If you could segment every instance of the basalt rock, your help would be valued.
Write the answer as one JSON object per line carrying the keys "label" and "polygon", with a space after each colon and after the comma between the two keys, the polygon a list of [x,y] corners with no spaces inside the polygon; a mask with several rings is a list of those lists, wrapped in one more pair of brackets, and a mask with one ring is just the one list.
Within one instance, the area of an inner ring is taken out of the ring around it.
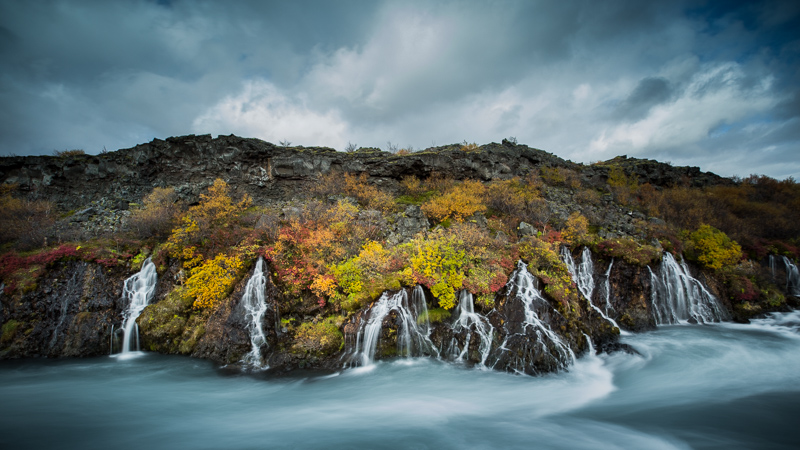
{"label": "basalt rock", "polygon": [[58,264],[39,280],[36,288],[29,292],[1,295],[4,327],[4,334],[0,343],[0,358],[36,357],[91,356],[109,354],[112,325],[119,327],[122,317],[122,296],[121,269],[108,269],[97,264],[72,261]]}

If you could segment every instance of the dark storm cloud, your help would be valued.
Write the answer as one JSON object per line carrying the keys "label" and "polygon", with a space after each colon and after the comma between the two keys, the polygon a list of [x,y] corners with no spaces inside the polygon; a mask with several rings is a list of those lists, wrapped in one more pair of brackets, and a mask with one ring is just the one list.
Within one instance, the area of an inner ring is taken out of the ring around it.
{"label": "dark storm cloud", "polygon": [[349,141],[378,147],[388,140],[423,148],[433,143],[497,141],[512,134],[523,142],[578,161],[605,159],[621,154],[668,159],[677,164],[698,164],[724,174],[764,171],[776,176],[800,175],[795,125],[800,118],[800,39],[800,10],[795,2],[645,2],[632,0],[559,2],[287,1],[135,1],[105,2],[57,1],[23,2],[0,0],[0,153],[48,153],[55,149],[82,148],[90,152],[130,146],[158,137],[190,133],[241,134],[270,140],[341,147]]}
{"label": "dark storm cloud", "polygon": [[618,117],[628,120],[638,120],[645,117],[653,106],[660,104],[667,101],[671,98],[672,89],[668,80],[660,77],[648,77],[641,80],[636,87],[626,99],[617,107],[615,112]]}

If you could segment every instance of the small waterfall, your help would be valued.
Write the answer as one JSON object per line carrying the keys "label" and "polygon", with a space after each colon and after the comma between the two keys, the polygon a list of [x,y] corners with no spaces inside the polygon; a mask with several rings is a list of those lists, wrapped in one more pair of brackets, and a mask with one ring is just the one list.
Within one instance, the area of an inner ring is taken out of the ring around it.
{"label": "small waterfall", "polygon": [[607,270],[604,275],[604,282],[603,286],[604,286],[605,312],[607,314],[610,309],[614,310],[610,302],[611,289],[610,280],[610,276],[614,261],[613,257],[610,262]]}
{"label": "small waterfall", "polygon": [[592,294],[594,290],[595,286],[593,275],[593,262],[591,256],[591,252],[588,247],[584,247],[582,252],[580,264],[577,267],[569,249],[563,245],[561,252],[562,259],[567,266],[569,271],[579,290],[587,300],[591,300]]}
{"label": "small waterfall", "polygon": [[[136,321],[143,309],[147,306],[154,295],[157,279],[157,273],[155,264],[149,258],[144,261],[141,271],[125,280],[123,290],[123,298],[127,300],[128,306],[126,310],[123,314],[123,342],[121,350],[122,355],[128,353],[134,350],[138,351],[140,348],[139,344],[138,327]],[[135,349],[131,348],[133,339],[135,339]]]}
{"label": "small waterfall", "polygon": [[267,345],[267,341],[263,326],[263,318],[268,308],[266,300],[266,278],[263,267],[264,263],[263,258],[259,257],[256,264],[253,274],[247,282],[241,302],[246,312],[247,329],[250,336],[251,344],[251,351],[243,357],[242,362],[247,366],[259,369],[263,369],[267,368],[263,365],[261,350],[263,346]]}
{"label": "small waterfall", "polygon": [[702,323],[717,322],[728,319],[729,315],[714,296],[705,288],[701,282],[691,276],[688,266],[684,262],[678,263],[670,253],[665,251],[661,265],[660,276],[656,276],[654,272],[648,267],[651,276],[652,290],[651,297],[655,320],[658,325],[687,322],[694,323]]}
{"label": "small waterfall", "polygon": [[800,273],[797,266],[786,256],[782,256],[786,271],[786,291],[791,295],[796,296],[800,296]]}
{"label": "small waterfall", "polygon": [[[507,286],[509,299],[515,297],[520,300],[524,308],[524,321],[521,332],[506,337],[506,341],[501,344],[500,349],[508,351],[506,345],[510,337],[515,338],[519,335],[537,338],[533,344],[534,358],[543,353],[552,359],[555,366],[561,369],[565,369],[575,361],[575,355],[570,347],[559,335],[552,331],[548,324],[540,319],[537,309],[543,312],[557,313],[536,287],[535,277],[527,270],[527,266],[524,262],[520,261]],[[524,367],[533,364],[534,360],[526,361],[524,356],[520,365]],[[506,325],[508,329],[508,321]]]}
{"label": "small waterfall", "polygon": [[773,281],[777,282],[776,268],[775,255],[770,254],[768,257],[768,262]]}
{"label": "small waterfall", "polygon": [[[369,311],[369,318],[363,321],[357,335],[355,360],[358,365],[367,366],[373,364],[379,338],[381,333],[383,321],[391,311],[396,311],[398,318],[398,353],[403,356],[415,356],[423,354],[434,354],[438,357],[438,352],[429,337],[430,325],[427,316],[427,309],[422,288],[418,286],[413,292],[411,306],[409,304],[407,291],[402,290],[390,296],[388,292],[384,292],[380,298]],[[423,317],[422,324],[418,323],[419,317]]]}
{"label": "small waterfall", "polygon": [[466,337],[463,349],[458,350],[458,344],[454,337],[451,346],[451,355],[457,360],[463,360],[468,354],[473,330],[480,338],[480,344],[479,351],[481,355],[480,365],[484,367],[490,352],[493,334],[494,329],[487,318],[479,314],[474,312],[474,299],[473,294],[463,289],[459,295],[459,304],[455,321],[452,328],[455,333],[466,332]]}
{"label": "small waterfall", "polygon": [[594,270],[591,251],[588,247],[584,247],[581,256],[581,262],[577,266],[568,248],[565,245],[561,250],[562,259],[566,264],[571,275],[582,295],[588,300],[591,307],[597,312],[607,321],[622,332],[618,324],[607,313],[610,306],[610,285],[609,278],[613,259],[605,275],[605,312],[593,303],[592,298],[595,286],[593,275]]}

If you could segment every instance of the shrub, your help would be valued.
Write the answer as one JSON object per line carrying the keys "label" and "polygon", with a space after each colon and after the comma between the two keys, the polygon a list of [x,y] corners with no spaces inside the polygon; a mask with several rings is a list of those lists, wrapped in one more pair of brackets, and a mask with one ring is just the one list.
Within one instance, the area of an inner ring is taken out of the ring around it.
{"label": "shrub", "polygon": [[207,261],[197,268],[193,270],[185,285],[185,295],[189,298],[194,298],[194,307],[198,309],[215,307],[217,303],[229,295],[235,284],[241,276],[244,266],[243,261],[236,256],[217,255],[214,259]]}
{"label": "shrub", "polygon": [[479,181],[465,180],[464,182],[454,187],[448,192],[427,202],[422,205],[422,210],[429,217],[440,222],[450,218],[460,222],[477,212],[482,212],[486,211],[486,206],[483,201],[486,190],[485,186]]}
{"label": "shrub", "polygon": [[662,251],[658,248],[648,244],[641,244],[630,238],[617,238],[603,241],[593,246],[593,250],[597,253],[607,258],[612,258],[621,259],[630,264],[640,266],[645,266],[653,262],[660,260]]}
{"label": "shrub", "polygon": [[552,298],[557,301],[562,311],[567,311],[571,304],[575,305],[579,301],[578,290],[565,263],[561,259],[558,253],[560,243],[556,242],[549,243],[535,238],[529,238],[519,244],[520,257],[527,262],[529,271],[534,275],[540,278],[545,285],[544,292]]}
{"label": "shrub", "polygon": [[732,240],[723,232],[709,225],[702,225],[694,232],[689,235],[690,243],[690,247],[687,253],[687,257],[698,262],[705,267],[715,270],[720,270],[722,267],[736,265],[742,258],[742,250],[738,243]]}
{"label": "shrub", "polygon": [[175,224],[177,215],[181,211],[177,202],[177,194],[173,187],[163,188],[155,187],[151,193],[144,197],[141,207],[133,211],[128,223],[130,228],[139,236],[143,238],[151,237],[164,237],[169,235]]}
{"label": "shrub", "polygon": [[475,152],[479,151],[479,146],[475,143],[467,143],[465,140],[464,143],[461,145],[460,150],[466,152]]}
{"label": "shrub", "polygon": [[368,183],[368,176],[363,173],[359,176],[352,175],[348,173],[344,173],[344,190],[346,194],[354,197],[358,200],[360,204],[369,209],[373,209],[385,212],[392,212],[395,203],[393,197],[389,194]]}
{"label": "shrub", "polygon": [[566,223],[566,228],[562,232],[562,236],[565,242],[567,242],[570,246],[575,247],[589,243],[588,228],[589,224],[587,219],[582,215],[578,211],[571,213]]}
{"label": "shrub", "polygon": [[185,268],[191,268],[197,265],[205,259],[229,249],[237,244],[243,238],[245,231],[241,226],[239,219],[252,202],[250,196],[246,194],[237,203],[232,199],[228,185],[222,179],[217,179],[209,189],[207,194],[201,194],[199,203],[191,207],[180,219],[180,226],[173,229],[168,241],[168,249],[173,257],[183,258]]}
{"label": "shrub", "polygon": [[55,150],[53,153],[54,156],[59,157],[67,157],[84,155],[86,154],[84,150],[80,149],[73,149],[69,150],[65,150],[61,151]]}
{"label": "shrub", "polygon": [[55,220],[54,208],[53,204],[47,201],[32,201],[15,198],[10,194],[16,189],[16,185],[5,185],[0,188],[0,230],[0,244],[15,242],[19,247],[30,248],[46,245],[46,239],[47,233]]}
{"label": "shrub", "polygon": [[416,238],[408,244],[411,276],[414,282],[427,286],[443,309],[452,309],[456,303],[455,292],[463,288],[477,295],[486,304],[493,302],[493,295],[507,283],[507,274],[511,272],[516,258],[510,248],[489,237],[487,232],[471,224],[457,224],[449,229],[438,229]]}

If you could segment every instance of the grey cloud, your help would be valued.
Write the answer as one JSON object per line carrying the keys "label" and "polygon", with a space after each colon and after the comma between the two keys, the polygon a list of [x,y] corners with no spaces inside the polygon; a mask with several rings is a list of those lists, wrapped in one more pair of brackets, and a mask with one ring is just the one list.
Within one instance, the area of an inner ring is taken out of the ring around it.
{"label": "grey cloud", "polygon": [[672,97],[673,90],[669,81],[661,77],[648,77],[641,80],[627,98],[619,104],[615,111],[615,115],[620,118],[630,121],[636,121],[645,117],[652,107],[667,101]]}

